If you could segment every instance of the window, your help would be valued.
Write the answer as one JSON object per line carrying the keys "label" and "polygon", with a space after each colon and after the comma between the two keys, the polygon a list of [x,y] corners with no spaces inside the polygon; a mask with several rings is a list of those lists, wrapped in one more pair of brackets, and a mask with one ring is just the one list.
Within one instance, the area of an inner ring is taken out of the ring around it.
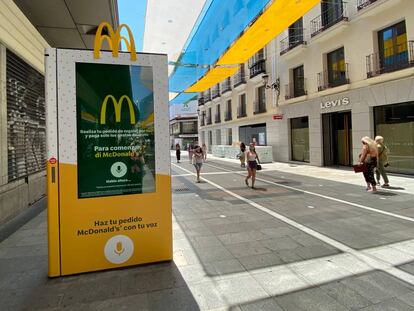
{"label": "window", "polygon": [[211,125],[212,123],[211,116],[212,118],[212,112],[211,108],[208,108],[207,113],[207,118],[206,123],[207,125]]}
{"label": "window", "polygon": [[220,123],[221,121],[221,114],[220,105],[217,105],[216,107],[215,122],[216,123]]}
{"label": "window", "polygon": [[408,49],[406,28],[405,21],[404,21],[378,32],[379,59],[381,68],[385,71],[390,70],[394,70],[395,68],[408,63]]}
{"label": "window", "polygon": [[322,24],[325,28],[329,27],[338,22],[338,21],[342,19],[343,13],[344,5],[342,0],[325,0],[321,2],[322,18]]}
{"label": "window", "polygon": [[208,131],[208,147],[210,152],[211,150],[211,146],[213,145],[212,138],[212,131]]}
{"label": "window", "polygon": [[197,122],[192,121],[190,122],[182,122],[182,130],[183,134],[192,134],[197,133]]}
{"label": "window", "polygon": [[302,96],[306,94],[305,90],[304,71],[304,67],[303,65],[293,69],[292,74],[293,72],[293,92],[294,97],[297,97]]}
{"label": "window", "polygon": [[345,61],[344,48],[343,47],[328,54],[327,55],[328,77],[329,86],[334,87],[340,85],[345,84],[346,78],[346,66]]}
{"label": "window", "polygon": [[178,123],[174,123],[172,126],[172,134],[176,135],[180,134],[180,123],[176,122]]}
{"label": "window", "polygon": [[308,117],[297,118],[291,119],[291,144],[292,160],[297,161],[305,162],[309,162],[309,126]]}
{"label": "window", "polygon": [[292,48],[298,45],[303,43],[303,19],[301,18],[294,23],[290,26],[289,27],[288,31],[289,43],[289,47]]}
{"label": "window", "polygon": [[245,117],[246,115],[246,94],[243,94],[239,96],[239,101],[238,114],[238,118]]}
{"label": "window", "polygon": [[250,78],[252,78],[262,73],[266,73],[265,55],[265,51],[263,48],[252,57],[249,60]]}
{"label": "window", "polygon": [[255,102],[254,111],[255,114],[260,113],[266,112],[266,96],[265,94],[266,90],[265,86],[262,86],[257,89],[257,101]]}
{"label": "window", "polygon": [[225,121],[233,120],[232,119],[232,101],[230,100],[228,100],[226,104]]}
{"label": "window", "polygon": [[388,159],[389,157],[390,166],[386,169],[392,172],[414,174],[414,102],[407,102],[409,103],[398,104],[376,107],[374,107],[375,131],[375,135],[379,135],[384,137],[384,143],[388,146],[389,150]]}

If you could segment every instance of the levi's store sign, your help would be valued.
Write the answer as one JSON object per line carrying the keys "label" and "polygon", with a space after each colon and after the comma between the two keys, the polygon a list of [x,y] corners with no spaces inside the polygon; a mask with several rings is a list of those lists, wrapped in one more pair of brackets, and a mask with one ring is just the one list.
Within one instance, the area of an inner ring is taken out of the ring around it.
{"label": "levi's store sign", "polygon": [[322,102],[320,104],[320,108],[323,109],[334,108],[344,106],[346,106],[350,104],[350,101],[348,97],[343,97],[345,98]]}
{"label": "levi's store sign", "polygon": [[[136,54],[132,35],[128,40],[120,34],[122,28],[128,30],[128,26],[123,26],[114,31],[108,23],[103,23],[97,32],[95,51],[51,48],[46,50],[46,86],[48,154],[47,177],[49,268],[48,275],[52,277],[172,260],[172,225],[170,161],[168,128],[162,120],[168,120],[168,69],[166,54]],[[130,53],[118,52],[120,41],[125,41]],[[107,41],[112,51],[99,51],[102,41]],[[107,35],[102,34],[105,27]]]}

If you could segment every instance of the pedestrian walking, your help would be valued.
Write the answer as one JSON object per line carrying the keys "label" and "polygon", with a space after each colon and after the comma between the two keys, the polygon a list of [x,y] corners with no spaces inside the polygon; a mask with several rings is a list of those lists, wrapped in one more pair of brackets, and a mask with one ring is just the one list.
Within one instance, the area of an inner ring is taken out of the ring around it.
{"label": "pedestrian walking", "polygon": [[207,147],[205,143],[203,143],[202,146],[203,157],[203,161],[206,162],[207,156]]}
{"label": "pedestrian walking", "polygon": [[240,148],[240,152],[238,156],[238,157],[240,161],[240,166],[243,168],[247,165],[245,164],[246,160],[246,145],[242,142],[241,141]]}
{"label": "pedestrian walking", "polygon": [[362,145],[363,145],[359,159],[359,165],[364,165],[366,169],[363,173],[367,185],[366,190],[369,192],[377,192],[375,177],[374,179],[374,170],[377,165],[378,154],[378,150],[376,142],[372,139],[366,136],[361,139]]}
{"label": "pedestrian walking", "polygon": [[380,186],[380,177],[382,176],[384,183],[381,187],[389,187],[389,181],[385,168],[389,166],[388,157],[388,148],[384,143],[384,138],[381,136],[375,136],[375,141],[377,145],[378,151],[378,164],[375,171],[376,173],[376,177],[377,185]]}
{"label": "pedestrian walking", "polygon": [[192,162],[196,170],[197,176],[197,183],[200,183],[200,177],[201,169],[203,162],[203,152],[201,147],[199,146],[195,146],[193,150],[193,155]]}
{"label": "pedestrian walking", "polygon": [[248,167],[247,166],[248,171],[248,175],[245,180],[246,185],[249,186],[249,180],[251,177],[252,181],[252,184],[251,189],[256,189],[255,187],[256,173],[258,166],[259,163],[260,165],[260,161],[256,152],[255,147],[253,143],[252,142],[249,146],[249,151],[247,151],[246,155]]}
{"label": "pedestrian walking", "polygon": [[180,163],[181,149],[180,145],[178,142],[175,147],[176,151],[176,155],[177,163]]}
{"label": "pedestrian walking", "polygon": [[192,163],[193,153],[194,145],[191,143],[188,147],[188,154],[190,163]]}

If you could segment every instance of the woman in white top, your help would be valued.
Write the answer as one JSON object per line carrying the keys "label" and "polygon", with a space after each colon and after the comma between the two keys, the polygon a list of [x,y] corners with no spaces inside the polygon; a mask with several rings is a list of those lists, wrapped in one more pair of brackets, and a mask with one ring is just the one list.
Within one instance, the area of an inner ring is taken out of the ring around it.
{"label": "woman in white top", "polygon": [[249,144],[249,151],[247,151],[246,155],[248,167],[247,166],[248,171],[248,175],[245,180],[246,185],[249,186],[249,184],[248,180],[252,177],[252,189],[257,189],[254,187],[255,183],[257,166],[258,162],[260,162],[257,154],[255,148],[254,143]]}

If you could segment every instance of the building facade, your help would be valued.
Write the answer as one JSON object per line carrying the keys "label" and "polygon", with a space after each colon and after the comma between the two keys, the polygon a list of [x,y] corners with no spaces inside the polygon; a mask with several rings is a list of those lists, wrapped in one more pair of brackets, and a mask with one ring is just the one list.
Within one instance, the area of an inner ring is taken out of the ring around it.
{"label": "building facade", "polygon": [[191,100],[181,104],[175,104],[170,106],[170,143],[171,149],[175,149],[175,144],[180,144],[180,147],[185,151],[189,145],[198,142],[198,120],[197,113],[198,107],[196,100]]}
{"label": "building facade", "polygon": [[[266,52],[265,62],[268,79],[251,80],[249,74],[245,75],[247,80],[243,89],[232,88],[227,97],[234,101],[232,108],[240,104],[240,95],[246,94],[246,118],[233,118],[223,124],[211,122],[208,117],[226,107],[226,95],[222,93],[217,99],[205,100],[213,91],[200,95],[200,103],[209,124],[201,127],[201,138],[212,144],[229,144],[226,134],[231,128],[233,140],[251,141],[259,135],[250,127],[260,127],[265,134],[264,143],[273,147],[273,156],[276,161],[298,161],[320,166],[349,166],[356,162],[361,148],[360,140],[364,136],[383,136],[390,150],[390,171],[406,174],[414,174],[414,2],[409,0],[355,0],[349,1],[332,0],[323,1],[287,29],[265,48]],[[265,85],[265,112],[254,113],[260,104],[261,86]],[[254,64],[254,60],[244,66],[247,71]]]}
{"label": "building facade", "polygon": [[46,139],[44,79],[44,49],[49,46],[36,29],[19,9],[12,0],[0,0],[0,7],[0,136],[0,224],[11,218],[45,195],[45,170]]}

